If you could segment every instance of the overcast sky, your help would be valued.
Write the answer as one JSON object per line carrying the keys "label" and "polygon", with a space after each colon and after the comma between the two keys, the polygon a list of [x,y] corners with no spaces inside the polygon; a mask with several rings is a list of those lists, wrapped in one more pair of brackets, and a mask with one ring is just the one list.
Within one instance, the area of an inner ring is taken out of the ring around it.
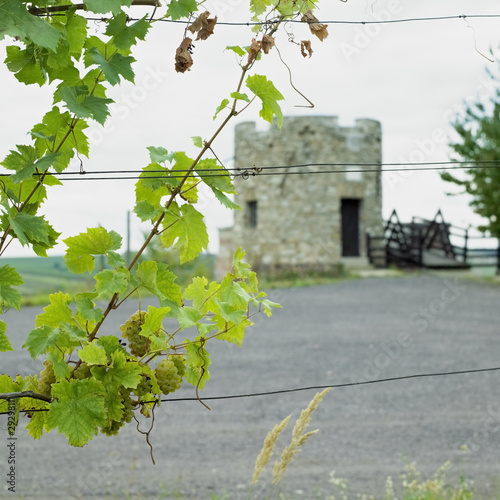
{"label": "overcast sky", "polygon": [[[441,161],[449,159],[448,140],[452,131],[450,120],[462,107],[464,100],[479,96],[487,99],[492,90],[484,68],[496,71],[498,63],[491,63],[480,54],[498,47],[500,40],[500,18],[483,20],[473,18],[383,25],[329,25],[329,38],[322,42],[312,38],[314,55],[306,60],[282,32],[276,42],[293,74],[294,85],[315,104],[314,109],[299,108],[303,101],[290,85],[287,71],[274,50],[253,68],[256,73],[267,75],[287,99],[282,106],[285,115],[336,115],[343,126],[353,125],[356,118],[373,118],[383,123],[383,162]],[[115,116],[110,118],[105,129],[97,125],[91,127],[91,158],[83,160],[85,171],[116,170],[138,170],[149,162],[146,146],[162,146],[172,151],[184,150],[190,155],[196,154],[190,138],[197,135],[208,138],[219,124],[212,119],[216,106],[234,90],[239,77],[239,67],[233,53],[223,49],[227,45],[248,45],[252,37],[249,27],[217,25],[213,36],[206,41],[195,43],[193,69],[183,75],[174,72],[174,53],[183,36],[184,25],[157,22],[148,36],[135,50],[136,88],[127,82],[109,93],[116,102],[111,109]],[[134,207],[134,180],[113,181],[70,181],[63,187],[52,188],[44,208],[47,218],[65,238],[98,224],[125,234],[127,211]],[[402,174],[383,174],[384,217],[396,207],[401,219],[408,220],[414,215],[431,218],[440,207],[447,220],[462,226],[478,223],[465,196],[447,198],[445,192],[454,189],[434,172],[407,172]],[[320,0],[317,15],[321,20],[368,21],[406,18],[484,14],[500,14],[498,0],[419,0]],[[17,144],[27,143],[26,134],[51,106],[51,91],[22,85],[2,66],[0,70],[2,123],[1,159]],[[218,249],[217,227],[231,226],[232,215],[206,193],[200,203],[210,230],[212,252]],[[255,102],[215,141],[214,150],[227,167],[232,165],[234,124],[243,121],[258,120],[259,106]],[[220,21],[249,21],[246,0],[207,0],[206,7]],[[147,227],[132,219],[132,246],[137,248]],[[297,41],[311,38],[307,26],[295,24],[287,26]],[[30,251],[12,246],[9,256],[30,255]],[[106,26],[96,21],[91,29],[102,33]],[[65,247],[61,245],[51,254],[62,254]],[[0,45],[3,60],[6,44],[4,40]],[[132,15],[140,15],[142,10],[132,10]],[[71,169],[80,168],[75,161]]]}

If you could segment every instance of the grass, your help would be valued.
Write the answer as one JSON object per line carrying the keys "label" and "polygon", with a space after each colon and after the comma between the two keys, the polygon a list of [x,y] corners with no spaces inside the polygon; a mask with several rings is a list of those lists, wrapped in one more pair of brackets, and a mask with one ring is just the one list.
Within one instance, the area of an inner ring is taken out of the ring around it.
{"label": "grass", "polygon": [[[72,295],[76,293],[91,291],[95,286],[94,276],[87,273],[80,275],[75,275],[67,270],[63,256],[53,256],[45,258],[39,257],[1,258],[1,265],[9,265],[15,268],[25,283],[16,288],[22,293],[22,305],[27,306],[45,305],[49,303],[49,295],[60,291]],[[171,271],[177,275],[177,283],[182,287],[188,286],[194,276],[203,275],[211,279],[214,263],[214,255],[203,254],[187,265],[180,266],[173,255],[167,263]],[[96,270],[93,274],[104,268],[104,261],[99,255],[96,259]],[[147,294],[143,291],[142,296]]]}
{"label": "grass", "polygon": [[2,265],[9,265],[15,268],[22,278],[25,283],[16,288],[22,293],[22,305],[36,305],[47,304],[49,294],[61,291],[65,293],[76,293],[82,291],[88,291],[93,285],[93,279],[88,275],[75,275],[69,272],[65,266],[63,256],[43,258],[39,257],[7,258],[2,257]]}
{"label": "grass", "polygon": [[258,274],[259,282],[259,287],[262,289],[288,288],[295,287],[305,287],[329,284],[333,284],[348,280],[356,279],[361,277],[354,272],[346,270],[343,266],[339,265],[337,269],[328,273],[314,271],[301,269],[293,270],[288,270],[274,273]]}

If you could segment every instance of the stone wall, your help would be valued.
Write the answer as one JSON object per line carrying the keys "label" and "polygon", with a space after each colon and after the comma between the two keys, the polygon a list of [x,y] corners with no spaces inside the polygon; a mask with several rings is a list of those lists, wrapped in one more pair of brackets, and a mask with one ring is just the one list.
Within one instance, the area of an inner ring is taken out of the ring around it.
{"label": "stone wall", "polygon": [[[381,127],[379,122],[368,119],[357,119],[354,127],[340,127],[336,117],[286,117],[281,131],[274,126],[266,131],[256,130],[255,123],[247,122],[237,125],[235,131],[235,168],[250,172],[250,177],[240,176],[235,178],[236,198],[243,211],[235,211],[234,227],[221,230],[221,248],[216,267],[219,276],[229,270],[232,252],[241,245],[246,252],[246,259],[256,271],[273,273],[288,269],[305,269],[327,272],[337,268],[342,256],[342,234],[341,203],[343,198],[359,200],[359,256],[366,256],[366,233],[382,234],[381,151]],[[262,167],[262,172],[254,176],[251,169]],[[311,173],[325,170],[342,172],[338,173]],[[323,166],[313,165],[339,163],[348,165]],[[374,164],[363,168],[357,164]],[[269,171],[266,167],[280,167]],[[279,175],[265,175],[269,173],[279,173]]]}

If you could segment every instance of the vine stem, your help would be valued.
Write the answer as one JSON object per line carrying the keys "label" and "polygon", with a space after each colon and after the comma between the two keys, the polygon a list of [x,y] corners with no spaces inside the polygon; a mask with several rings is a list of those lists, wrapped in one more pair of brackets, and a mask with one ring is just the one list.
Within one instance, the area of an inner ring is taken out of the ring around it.
{"label": "vine stem", "polygon": [[22,391],[20,392],[4,393],[0,393],[0,399],[9,401],[15,399],[26,397],[40,400],[51,403],[52,397],[37,393],[33,391]]}
{"label": "vine stem", "polygon": [[[54,6],[50,6],[43,8],[32,7],[28,9],[31,14],[37,16],[41,16],[45,15],[49,13],[59,12],[63,12],[67,11],[71,8],[75,8],[78,10],[87,10],[85,3],[81,3],[77,4]],[[149,6],[158,7],[160,4],[159,0],[135,0],[132,2],[132,6]]]}
{"label": "vine stem", "polygon": [[[170,207],[179,193],[182,191],[183,186],[207,151],[211,150],[212,144],[233,117],[238,115],[236,108],[239,99],[234,98],[229,112],[220,125],[208,141],[204,141],[203,146],[198,154],[176,188],[172,192],[168,200],[164,206],[165,211],[158,217],[145,241],[128,266],[128,270],[131,271],[146,249],[155,235],[159,234],[160,227],[165,217],[166,212]],[[104,312],[102,317],[88,337],[89,342],[95,339],[102,325],[111,311],[117,308],[119,294],[115,293],[110,300]],[[256,59],[254,59],[241,67],[241,74],[237,85],[236,92],[240,93],[246,75],[253,65]],[[271,35],[276,32],[284,17],[280,16],[278,22],[274,24],[270,32]]]}

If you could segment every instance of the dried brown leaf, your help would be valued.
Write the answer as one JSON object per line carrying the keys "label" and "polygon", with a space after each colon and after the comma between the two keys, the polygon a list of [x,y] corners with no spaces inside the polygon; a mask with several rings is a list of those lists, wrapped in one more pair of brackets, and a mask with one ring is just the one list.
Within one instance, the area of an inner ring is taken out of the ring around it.
{"label": "dried brown leaf", "polygon": [[201,30],[200,30],[196,39],[197,40],[206,40],[209,36],[213,34],[215,25],[216,25],[217,21],[217,16],[213,17],[215,18],[211,18],[207,19]]}
{"label": "dried brown leaf", "polygon": [[190,25],[189,25],[187,29],[193,33],[193,34],[199,32],[202,28],[207,19],[210,14],[208,11],[205,11],[196,18],[194,22]]}
{"label": "dried brown leaf", "polygon": [[313,53],[313,50],[311,45],[311,41],[307,40],[303,40],[300,45],[301,49],[301,55],[302,53],[303,57],[307,57],[307,56],[311,57]]}
{"label": "dried brown leaf", "polygon": [[193,33],[198,33],[196,40],[206,40],[209,36],[213,34],[215,26],[217,22],[217,15],[213,18],[209,18],[210,12],[206,11],[201,14],[198,17],[187,29]]}
{"label": "dried brown leaf", "polygon": [[261,49],[261,42],[256,40],[257,39],[252,39],[252,41],[249,49],[248,60],[248,64],[250,64],[254,62],[257,56]]}
{"label": "dried brown leaf", "polygon": [[272,36],[265,34],[264,34],[262,39],[261,44],[262,51],[266,54],[268,54],[270,50],[275,44],[275,40]]}
{"label": "dried brown leaf", "polygon": [[322,41],[328,37],[327,25],[317,22],[319,21],[313,14],[310,9],[307,9],[301,20],[308,23],[311,33],[316,36]]}
{"label": "dried brown leaf", "polygon": [[188,37],[185,37],[176,51],[175,62],[175,71],[183,73],[190,69],[193,64],[193,60],[189,51],[191,47],[192,43],[192,39]]}

